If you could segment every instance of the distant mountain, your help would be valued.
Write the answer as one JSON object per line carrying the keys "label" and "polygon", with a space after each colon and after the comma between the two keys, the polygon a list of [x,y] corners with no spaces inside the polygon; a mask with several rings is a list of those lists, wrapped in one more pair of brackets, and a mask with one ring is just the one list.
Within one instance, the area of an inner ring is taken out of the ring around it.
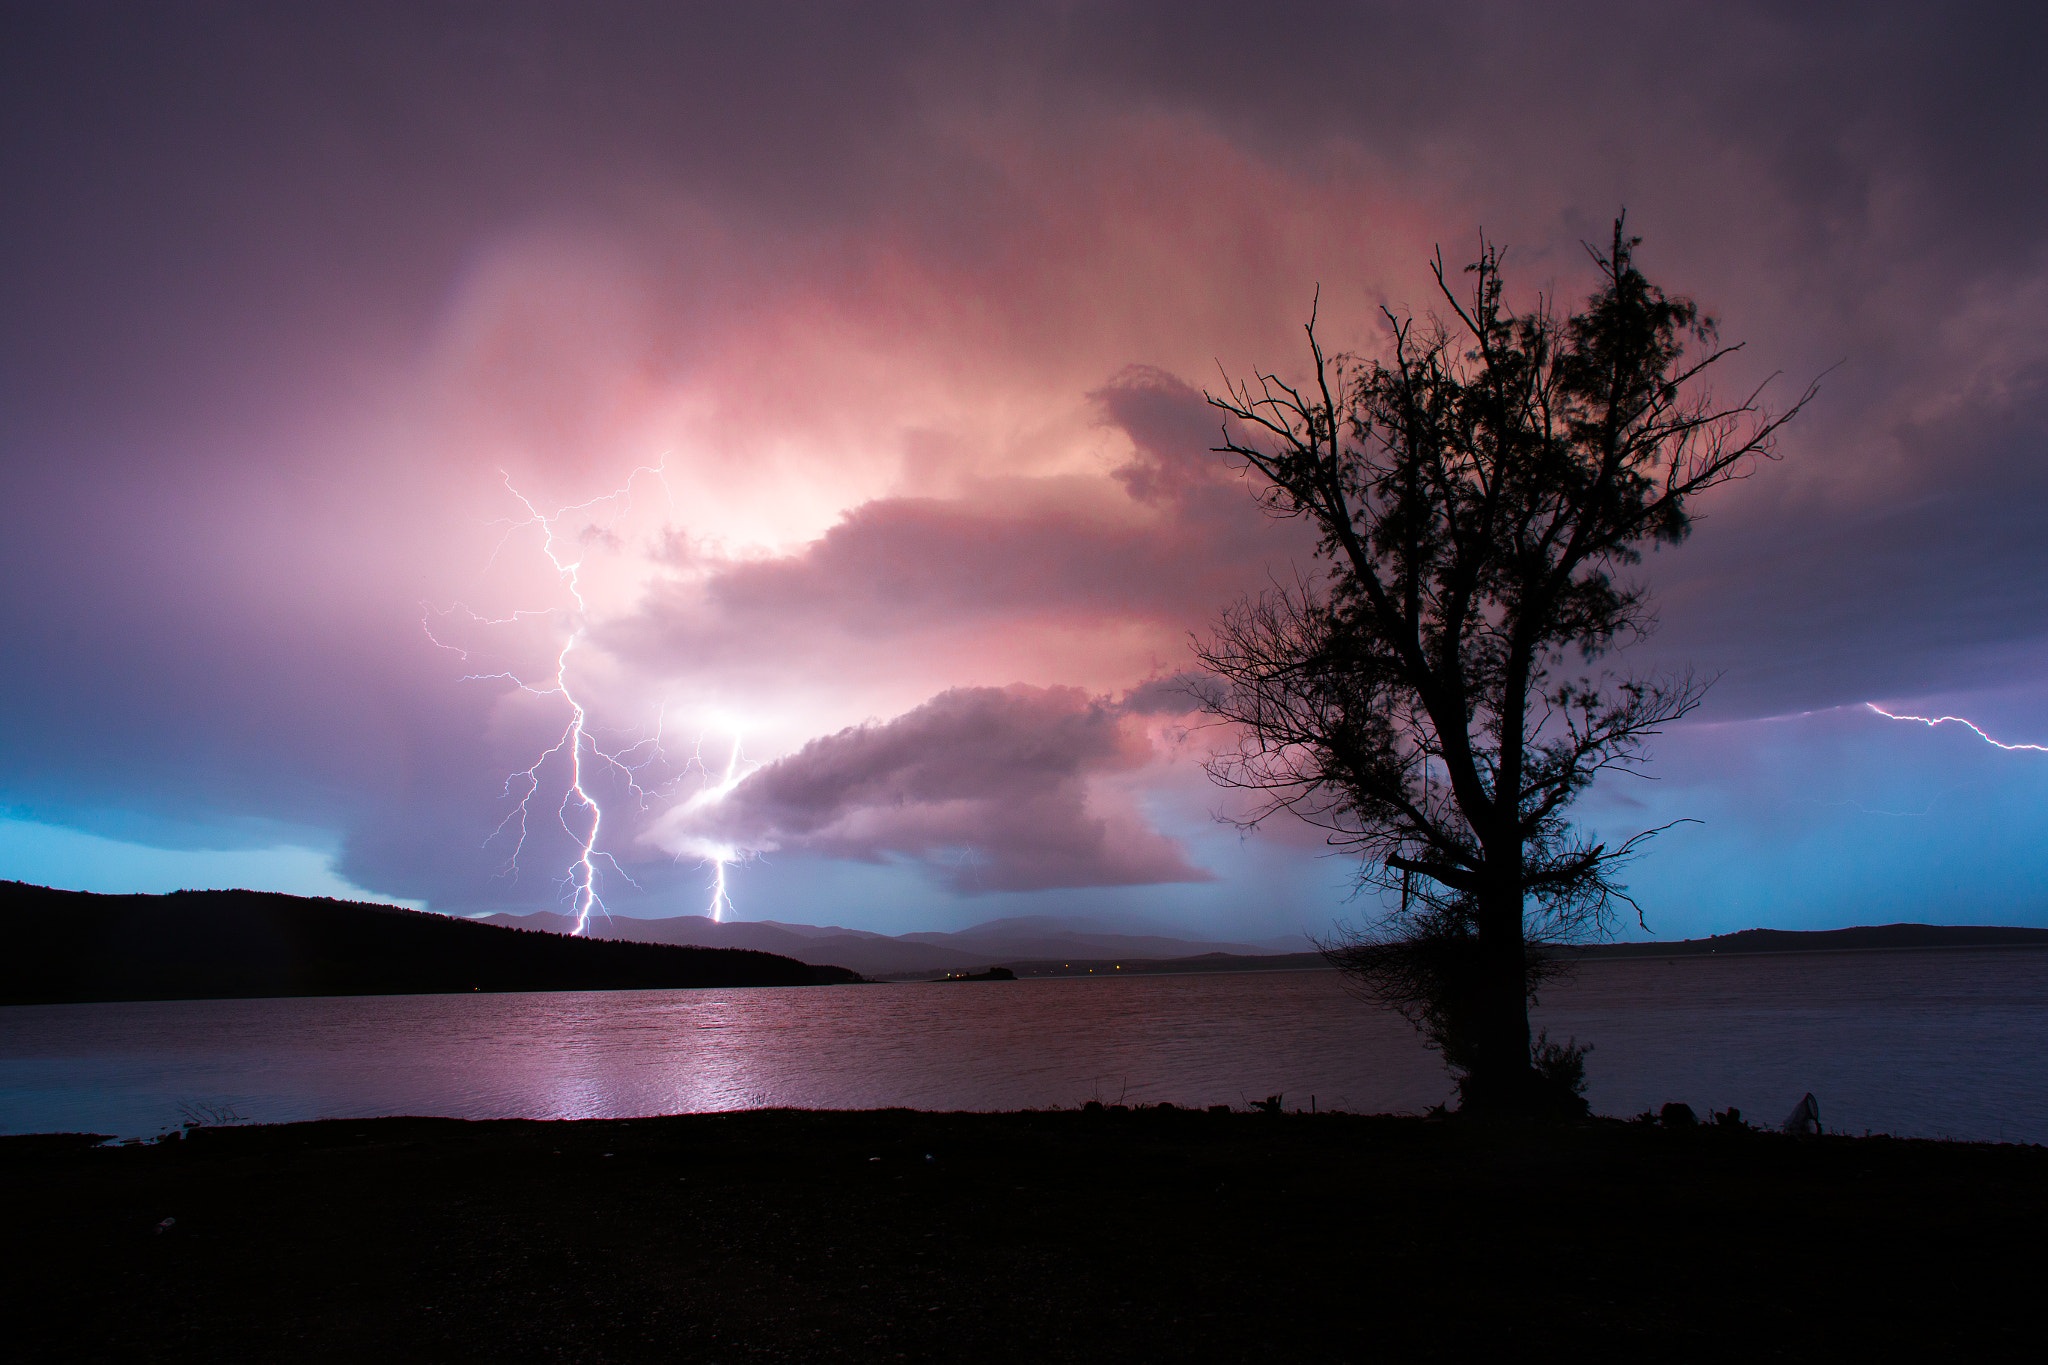
{"label": "distant mountain", "polygon": [[1049,961],[1017,961],[1010,965],[1017,979],[1056,977],[1174,975],[1252,972],[1333,970],[1317,951],[1249,956],[1216,953],[1161,959],[1118,958],[1114,960],[1071,958]]}
{"label": "distant mountain", "polygon": [[[1163,935],[1110,932],[1092,921],[1046,916],[998,919],[957,932],[921,932],[892,936],[848,928],[765,921],[719,923],[698,915],[655,919],[616,916],[593,920],[589,932],[605,939],[754,949],[781,954],[804,962],[837,964],[879,979],[925,978],[1004,965],[1027,977],[1304,969],[1321,964],[1305,934],[1244,944],[1186,940]],[[1571,955],[1594,958],[1966,946],[2048,946],[2048,928],[1893,925],[1806,932],[1758,929],[1697,940],[1590,945],[1567,950]],[[563,932],[574,923],[566,916],[545,912],[525,916],[493,915],[485,922]]]}
{"label": "distant mountain", "polygon": [[[852,930],[760,922],[719,923],[699,915],[647,920],[628,916],[597,916],[586,930],[591,939],[743,949],[779,954],[803,962],[841,966],[871,977],[942,974],[949,971],[980,970],[996,963],[987,956]],[[499,914],[483,918],[479,923],[563,933],[573,927],[573,918],[549,911],[522,916]]]}
{"label": "distant mountain", "polygon": [[[614,916],[594,918],[587,932],[597,937],[638,942],[751,948],[790,956],[800,961],[841,965],[872,977],[914,977],[966,971],[975,972],[1020,961],[1098,963],[1124,958],[1156,961],[1225,953],[1235,960],[1262,956],[1261,945],[1185,940],[1166,936],[1107,933],[1085,923],[1052,917],[1003,918],[957,932],[922,932],[890,936],[842,928],[746,921],[721,923],[699,916],[654,919]],[[492,915],[482,922],[563,931],[574,923],[566,915],[544,912],[524,916]],[[1283,939],[1283,951],[1298,952],[1307,945]]]}
{"label": "distant mountain", "polygon": [[1252,945],[1232,942],[1192,941],[1166,936],[1105,932],[1082,923],[1051,917],[1023,917],[994,920],[955,933],[913,933],[900,936],[901,941],[927,944],[983,953],[994,951],[1003,955],[1048,958],[1059,956],[1187,956],[1215,952],[1256,956],[1258,949]]}
{"label": "distant mountain", "polygon": [[1595,958],[1767,953],[1965,947],[2048,947],[2048,929],[2007,926],[1945,926],[1903,923],[1880,926],[1861,926],[1829,931],[1786,931],[1758,928],[1700,939],[1663,942],[1590,945],[1569,950],[1573,955]]}
{"label": "distant mountain", "polygon": [[[1294,937],[1235,945],[1102,930],[1086,921],[1039,917],[996,920],[959,932],[891,936],[855,929],[770,922],[717,923],[703,917],[597,919],[590,938],[568,938],[569,917],[549,913],[471,921],[388,906],[244,891],[191,891],[159,896],[103,896],[0,880],[0,1004],[226,997],[827,984],[868,977],[915,978],[1007,967],[1026,977],[1313,969],[1322,961]],[[1572,952],[1596,958],[1964,947],[2048,947],[2048,928],[1897,924],[1826,931],[1751,930],[1690,941],[1593,945]]]}
{"label": "distant mountain", "polygon": [[395,907],[245,891],[187,891],[164,895],[95,895],[0,881],[0,929],[8,949],[0,959],[0,1004],[277,996],[812,985],[857,980],[856,973],[837,964],[812,964],[759,951],[596,941],[513,929]]}

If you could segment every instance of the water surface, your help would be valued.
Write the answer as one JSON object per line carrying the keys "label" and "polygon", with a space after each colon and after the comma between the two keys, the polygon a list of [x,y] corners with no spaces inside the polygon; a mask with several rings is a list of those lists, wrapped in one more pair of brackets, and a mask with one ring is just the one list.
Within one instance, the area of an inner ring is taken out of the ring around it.
{"label": "water surface", "polygon": [[[1451,1093],[1440,1063],[1402,1020],[1356,1001],[1333,972],[1279,972],[937,985],[195,1001],[0,1008],[0,1132],[88,1130],[136,1137],[229,1113],[262,1122],[398,1114],[576,1119],[771,1106],[992,1110],[1108,1102],[1234,1105],[1280,1092],[1290,1107],[1419,1112]],[[2048,1141],[2048,951],[1946,951],[1592,962],[1545,996],[1536,1021],[1554,1037],[1592,1042],[1589,1096],[1598,1112],[1628,1115],[1673,1099],[1775,1121],[1811,1089],[1830,1128],[1997,1140]]]}

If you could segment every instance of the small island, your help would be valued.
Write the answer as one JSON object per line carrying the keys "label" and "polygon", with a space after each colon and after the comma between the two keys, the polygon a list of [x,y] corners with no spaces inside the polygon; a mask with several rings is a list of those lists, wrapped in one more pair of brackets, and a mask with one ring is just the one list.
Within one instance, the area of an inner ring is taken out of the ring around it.
{"label": "small island", "polygon": [[940,982],[995,981],[1013,981],[1017,979],[1016,974],[1009,968],[995,966],[978,973],[963,972],[959,973],[949,973],[936,980]]}

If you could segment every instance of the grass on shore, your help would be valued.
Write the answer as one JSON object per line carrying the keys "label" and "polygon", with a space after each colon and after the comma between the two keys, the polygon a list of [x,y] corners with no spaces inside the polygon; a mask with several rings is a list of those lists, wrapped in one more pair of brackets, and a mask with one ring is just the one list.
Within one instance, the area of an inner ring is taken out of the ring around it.
{"label": "grass on shore", "polygon": [[2048,1149],[1613,1125],[1515,1132],[1409,1118],[1140,1111],[991,1114],[772,1111],[580,1122],[385,1119],[197,1130],[181,1142],[101,1149],[57,1138],[0,1138],[7,1230],[1,1275],[12,1360],[295,1361],[1458,1360],[1503,1350],[1518,1359],[1830,1359],[2027,1351],[2048,1193]]}

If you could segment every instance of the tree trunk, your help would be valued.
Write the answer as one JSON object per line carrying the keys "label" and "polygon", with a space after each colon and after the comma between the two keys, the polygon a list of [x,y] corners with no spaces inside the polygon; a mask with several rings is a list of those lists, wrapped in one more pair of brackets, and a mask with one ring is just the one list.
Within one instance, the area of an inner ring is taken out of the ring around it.
{"label": "tree trunk", "polygon": [[1534,1100],[1528,1010],[1526,945],[1523,930],[1524,893],[1518,876],[1510,883],[1493,885],[1481,891],[1479,923],[1481,978],[1478,983],[1472,1065],[1460,1084],[1462,1107],[1478,1115],[1517,1114],[1530,1108]]}

